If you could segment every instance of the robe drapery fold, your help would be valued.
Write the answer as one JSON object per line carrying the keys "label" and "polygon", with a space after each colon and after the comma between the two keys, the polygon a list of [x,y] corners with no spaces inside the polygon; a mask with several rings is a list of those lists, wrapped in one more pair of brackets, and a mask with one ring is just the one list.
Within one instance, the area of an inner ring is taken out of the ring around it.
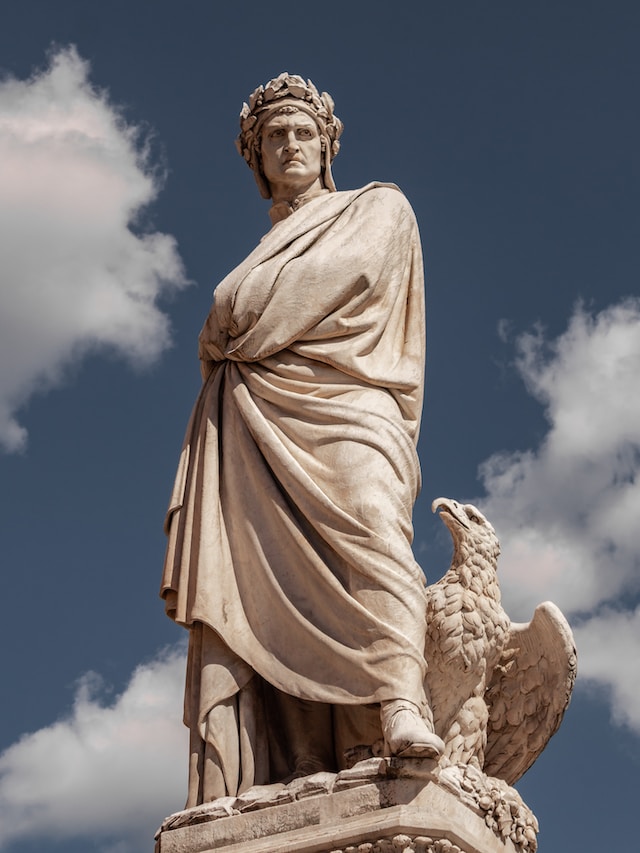
{"label": "robe drapery fold", "polygon": [[[399,697],[423,706],[425,577],[413,557],[411,513],[421,483],[416,448],[422,401],[425,332],[422,258],[415,216],[402,193],[392,186],[373,184],[356,191],[319,196],[273,227],[252,254],[216,288],[213,306],[200,336],[200,354],[205,380],[189,423],[167,518],[168,546],[162,588],[169,616],[192,631],[184,720],[216,756],[210,769],[199,750],[199,792],[190,794],[191,804],[210,798],[206,789],[224,792],[249,783],[269,781],[263,751],[252,746],[250,769],[242,755],[221,754],[213,719],[240,743],[254,723],[240,720],[254,673],[284,695],[331,705],[361,706]],[[201,780],[208,772],[226,779],[224,791]]]}

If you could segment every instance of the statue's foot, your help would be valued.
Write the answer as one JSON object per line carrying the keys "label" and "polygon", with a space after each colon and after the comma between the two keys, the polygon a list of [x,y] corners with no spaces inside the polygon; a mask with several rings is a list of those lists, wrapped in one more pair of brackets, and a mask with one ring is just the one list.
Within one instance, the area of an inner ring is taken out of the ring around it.
{"label": "statue's foot", "polygon": [[417,706],[405,701],[382,702],[381,709],[381,722],[385,743],[391,754],[400,757],[423,758],[439,758],[445,750],[444,742],[430,728],[425,720],[419,713]]}

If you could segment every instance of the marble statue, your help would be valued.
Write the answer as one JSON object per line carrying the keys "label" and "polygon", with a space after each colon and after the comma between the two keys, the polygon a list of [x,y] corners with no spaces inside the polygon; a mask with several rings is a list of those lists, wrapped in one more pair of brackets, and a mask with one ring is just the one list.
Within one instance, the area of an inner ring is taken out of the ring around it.
{"label": "marble statue", "polygon": [[432,505],[452,534],[454,549],[450,568],[440,580],[427,588],[425,657],[428,663],[427,681],[435,730],[446,744],[441,764],[470,765],[512,786],[534,762],[558,728],[567,707],[576,677],[576,653],[571,629],[560,610],[549,601],[538,606],[530,623],[513,624],[502,607],[496,568],[500,547],[494,528],[475,506],[439,497]]}
{"label": "marble statue", "polygon": [[252,169],[262,196],[271,199],[271,229],[248,257],[219,284],[198,343],[204,382],[188,426],[166,522],[168,545],[162,585],[167,614],[190,632],[184,711],[191,741],[188,807],[318,773],[343,773],[362,755],[470,766],[510,782],[526,769],[559,723],[571,689],[570,631],[552,605],[543,605],[529,627],[512,625],[500,607],[495,568],[498,546],[493,529],[477,510],[441,499],[437,505],[455,540],[454,563],[444,579],[430,588],[413,555],[411,514],[421,481],[416,449],[423,396],[425,331],[422,256],[415,216],[404,195],[394,185],[373,183],[354,191],[337,192],[330,169],[342,130],[331,97],[300,77],[284,73],[255,91],[242,111],[238,148]]}
{"label": "marble statue", "polygon": [[302,79],[285,73],[256,90],[242,112],[239,146],[256,177],[262,196],[272,197],[272,228],[249,257],[217,286],[212,308],[199,338],[204,383],[189,424],[167,520],[169,542],[162,588],[168,614],[191,631],[184,716],[192,734],[189,804],[248,789],[252,784],[341,765],[349,747],[383,737],[393,755],[439,755],[444,746],[430,726],[424,685],[425,579],[411,552],[411,515],[420,480],[416,446],[422,404],[425,331],[421,248],[415,217],[404,195],[394,186],[373,183],[355,191],[337,192],[330,172],[342,128],[330,97]]}

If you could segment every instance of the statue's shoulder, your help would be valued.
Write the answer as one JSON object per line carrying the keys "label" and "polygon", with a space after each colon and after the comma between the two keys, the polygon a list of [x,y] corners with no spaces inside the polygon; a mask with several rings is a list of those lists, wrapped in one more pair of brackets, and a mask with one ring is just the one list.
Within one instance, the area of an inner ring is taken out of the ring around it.
{"label": "statue's shoulder", "polygon": [[374,181],[358,189],[335,193],[336,196],[342,197],[344,207],[355,205],[360,208],[374,207],[381,211],[385,211],[390,215],[397,215],[404,211],[410,213],[413,217],[413,211],[409,202],[400,188],[392,183],[378,182]]}
{"label": "statue's shoulder", "polygon": [[335,195],[344,197],[345,199],[350,197],[354,200],[358,197],[369,201],[373,199],[386,199],[399,203],[403,202],[408,204],[407,200],[402,191],[395,183],[373,181],[357,189],[338,192]]}

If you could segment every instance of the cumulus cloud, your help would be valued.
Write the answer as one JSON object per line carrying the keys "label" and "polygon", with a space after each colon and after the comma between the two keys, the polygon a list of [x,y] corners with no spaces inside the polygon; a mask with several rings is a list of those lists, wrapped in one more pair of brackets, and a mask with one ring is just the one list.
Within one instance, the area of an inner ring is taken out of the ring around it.
{"label": "cumulus cloud", "polygon": [[597,689],[604,690],[611,704],[615,721],[640,734],[640,667],[637,663],[640,659],[640,608],[624,611],[607,608],[600,614],[577,626],[575,630],[576,641],[581,655],[581,677]]}
{"label": "cumulus cloud", "polygon": [[157,304],[159,298],[187,284],[173,236],[159,233],[137,233],[133,229],[141,211],[156,197],[161,183],[139,129],[127,123],[105,94],[89,83],[89,67],[72,47],[53,54],[48,67],[27,80],[0,79],[0,344],[0,445],[11,452],[24,447],[27,430],[16,420],[16,413],[34,391],[60,383],[69,364],[93,349],[115,351],[137,366],[151,363],[169,343],[169,321]]}
{"label": "cumulus cloud", "polygon": [[538,448],[494,454],[479,469],[487,495],[477,501],[497,527],[503,546],[500,568],[505,603],[514,618],[527,620],[538,601],[551,598],[576,621],[582,675],[608,689],[615,718],[640,731],[640,677],[629,679],[629,659],[637,659],[640,612],[624,602],[633,602],[640,586],[640,542],[637,533],[640,516],[640,395],[637,390],[640,373],[640,300],[629,299],[594,315],[578,305],[565,333],[549,342],[540,328],[518,337],[516,365],[530,392],[544,405],[549,428]]}
{"label": "cumulus cloud", "polygon": [[72,712],[65,718],[34,733],[25,735],[0,756],[0,849],[21,838],[80,838],[103,839],[105,853],[134,853],[152,846],[154,832],[164,817],[181,806],[186,791],[187,737],[181,722],[185,661],[183,650],[174,649],[137,668],[124,692],[108,705],[101,699],[102,687],[100,678],[92,673],[84,677],[78,687]]}

